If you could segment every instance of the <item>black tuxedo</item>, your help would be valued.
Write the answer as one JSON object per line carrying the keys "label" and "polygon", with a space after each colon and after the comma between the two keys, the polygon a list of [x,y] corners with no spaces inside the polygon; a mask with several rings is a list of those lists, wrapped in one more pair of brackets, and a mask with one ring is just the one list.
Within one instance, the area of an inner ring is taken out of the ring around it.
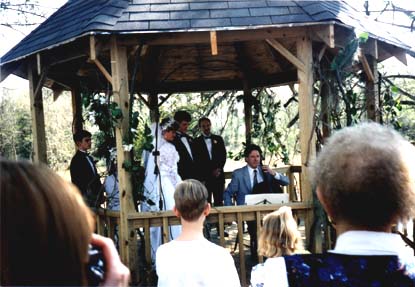
{"label": "black tuxedo", "polygon": [[[212,158],[210,158],[207,145],[203,135],[197,138],[194,142],[194,151],[199,180],[205,183],[209,193],[209,202],[211,202],[211,196],[213,195],[215,206],[223,206],[223,195],[225,180],[223,170],[226,160],[226,149],[222,137],[215,135],[211,135],[212,152]],[[219,168],[221,172],[218,177],[213,176],[213,171]]]}
{"label": "black tuxedo", "polygon": [[[173,143],[180,156],[180,159],[178,163],[178,172],[182,179],[182,180],[189,179],[197,179],[197,174],[194,155],[193,140],[189,135],[185,134],[181,134],[177,133]],[[191,157],[184,143],[182,142],[181,137],[186,137],[193,155]]]}
{"label": "black tuxedo", "polygon": [[[73,184],[75,184],[81,192],[85,200],[89,206],[93,207],[97,207],[101,202],[102,192],[100,178],[95,165],[92,158],[86,153],[78,150],[71,160],[70,167],[71,180]],[[87,158],[88,156],[93,164],[93,165],[90,164]]]}

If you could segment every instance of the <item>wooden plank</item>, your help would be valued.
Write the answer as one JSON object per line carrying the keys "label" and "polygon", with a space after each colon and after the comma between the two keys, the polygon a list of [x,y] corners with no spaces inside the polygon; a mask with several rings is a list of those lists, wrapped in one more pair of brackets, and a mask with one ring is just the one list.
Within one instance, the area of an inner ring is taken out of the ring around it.
{"label": "wooden plank", "polygon": [[243,286],[247,286],[246,269],[245,251],[243,239],[243,225],[244,223],[242,219],[242,213],[237,213],[238,234],[239,255],[240,261],[240,273],[241,285]]}
{"label": "wooden plank", "polygon": [[145,250],[145,254],[146,266],[149,268],[151,268],[152,263],[151,256],[151,249],[150,232],[150,228],[149,221],[147,218],[144,222],[144,232]]}
{"label": "wooden plank", "polygon": [[224,232],[224,218],[222,213],[218,213],[219,220],[218,226],[219,230],[218,230],[220,238],[220,244],[223,248],[224,247],[226,246]]}
{"label": "wooden plank", "polygon": [[29,61],[28,66],[29,93],[30,99],[30,105],[32,120],[33,147],[33,158],[35,163],[42,163],[47,164],[47,150],[46,145],[45,126],[44,115],[43,102],[42,89],[40,88],[36,89],[37,86],[41,87],[40,78],[37,74],[34,69],[31,61]]}
{"label": "wooden plank", "polygon": [[298,69],[304,71],[305,71],[306,67],[302,61],[295,56],[286,48],[280,43],[277,40],[273,39],[267,39],[266,42],[283,56],[289,61]]}
{"label": "wooden plank", "polygon": [[170,235],[169,232],[169,226],[168,219],[169,218],[165,217],[161,220],[163,220],[163,243],[165,243],[169,242]]}
{"label": "wooden plank", "polygon": [[363,69],[366,75],[368,81],[373,82],[374,82],[375,78],[370,65],[369,64],[362,48],[359,48],[358,55],[358,57],[361,63],[362,63]]}
{"label": "wooden plank", "polygon": [[217,36],[216,31],[211,31],[210,34],[211,53],[214,56],[216,56],[218,53]]}
{"label": "wooden plank", "polygon": [[120,211],[120,243],[121,257],[123,261],[130,269],[132,279],[138,278],[138,273],[136,259],[137,247],[135,234],[129,232],[128,225],[128,214],[135,211],[132,192],[131,175],[123,167],[124,162],[131,160],[130,152],[124,150],[123,146],[125,137],[128,133],[129,125],[129,105],[128,70],[127,51],[125,47],[118,46],[116,36],[111,36],[111,71],[113,76],[112,80],[112,84],[114,100],[118,105],[121,110],[123,116],[118,122],[115,130],[116,134],[117,164],[119,183],[119,188],[121,208]]}
{"label": "wooden plank", "polygon": [[[313,195],[310,180],[310,170],[309,172],[310,161],[316,157],[315,144],[316,140],[313,120],[315,111],[313,103],[313,83],[314,85],[313,74],[312,41],[306,37],[304,37],[297,40],[297,56],[304,65],[305,66],[304,70],[299,69],[298,72],[299,86],[298,90],[299,108],[300,143],[302,170],[300,178],[302,183],[301,187],[302,193],[302,200],[306,202],[313,202]],[[308,247],[310,243],[311,228],[314,218],[313,209],[307,211],[305,218],[305,222],[307,245]],[[318,247],[312,251],[316,252],[321,251],[321,247]]]}
{"label": "wooden plank", "polygon": [[[261,231],[261,213],[262,212],[258,211],[256,213],[256,226],[257,238],[257,242],[256,246],[258,246],[258,241]],[[263,263],[264,260],[263,256],[258,254],[258,257],[259,263]]]}

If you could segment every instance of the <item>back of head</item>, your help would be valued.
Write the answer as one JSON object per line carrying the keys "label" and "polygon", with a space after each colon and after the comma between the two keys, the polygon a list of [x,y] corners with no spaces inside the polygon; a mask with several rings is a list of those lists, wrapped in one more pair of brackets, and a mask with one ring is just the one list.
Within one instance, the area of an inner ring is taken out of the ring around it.
{"label": "back of head", "polygon": [[388,226],[398,220],[405,220],[410,216],[414,216],[415,199],[414,178],[415,148],[394,130],[375,123],[366,123],[351,127],[345,128],[335,133],[328,141],[314,163],[312,169],[312,179],[314,186],[318,187],[328,209],[332,212],[332,216],[335,221],[341,220],[355,226],[373,230]]}
{"label": "back of head", "polygon": [[174,116],[174,120],[178,122],[179,123],[183,121],[191,122],[191,116],[187,111],[181,110],[179,111],[177,111]]}
{"label": "back of head", "polygon": [[0,172],[1,232],[2,236],[0,261],[1,277],[1,285],[70,285],[75,286],[86,285],[85,276],[85,266],[88,260],[88,246],[93,226],[93,219],[79,192],[73,185],[66,182],[57,175],[45,167],[35,166],[27,162],[14,162],[0,159]]}
{"label": "back of head", "polygon": [[161,121],[160,126],[162,133],[170,131],[177,131],[178,127],[178,123],[174,120],[168,117],[166,118],[165,118]]}
{"label": "back of head", "polygon": [[77,131],[73,136],[73,139],[75,143],[82,141],[82,139],[87,137],[91,137],[92,135],[91,133],[85,130],[81,130]]}
{"label": "back of head", "polygon": [[275,257],[279,256],[290,255],[303,249],[300,231],[299,233],[297,224],[292,214],[291,207],[284,206],[279,209],[265,216],[258,242],[258,254],[268,257]]}
{"label": "back of head", "polygon": [[181,217],[187,221],[195,221],[200,217],[204,210],[207,204],[207,199],[208,193],[206,187],[200,182],[196,180],[192,179],[188,179],[183,181],[177,185],[174,195],[175,205],[176,209],[180,212]]}

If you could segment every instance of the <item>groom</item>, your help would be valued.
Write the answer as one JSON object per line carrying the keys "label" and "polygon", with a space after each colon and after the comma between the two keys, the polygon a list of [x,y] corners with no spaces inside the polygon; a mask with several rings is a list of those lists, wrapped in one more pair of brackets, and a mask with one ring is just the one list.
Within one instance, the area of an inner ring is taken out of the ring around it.
{"label": "groom", "polygon": [[180,159],[178,163],[178,172],[182,180],[189,179],[196,179],[196,166],[195,162],[193,142],[193,138],[188,135],[187,132],[191,119],[191,115],[185,111],[177,111],[174,116],[174,120],[178,123],[179,126],[176,132],[176,136],[173,143],[179,153]]}

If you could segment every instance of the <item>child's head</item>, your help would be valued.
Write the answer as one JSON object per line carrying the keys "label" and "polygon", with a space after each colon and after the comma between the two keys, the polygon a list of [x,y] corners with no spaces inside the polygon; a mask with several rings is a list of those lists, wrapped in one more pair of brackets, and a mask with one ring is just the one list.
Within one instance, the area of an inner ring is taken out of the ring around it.
{"label": "child's head", "polygon": [[262,255],[268,257],[274,257],[293,254],[295,252],[303,249],[301,238],[301,236],[298,230],[296,221],[293,217],[292,212],[290,207],[284,206],[265,216],[263,226],[259,237],[258,250],[259,255]]}
{"label": "child's head", "polygon": [[177,185],[174,195],[175,207],[180,214],[183,219],[187,221],[195,221],[199,218],[206,208],[208,204],[207,200],[208,194],[206,187],[200,182],[196,180],[192,179],[184,180],[184,181]]}

